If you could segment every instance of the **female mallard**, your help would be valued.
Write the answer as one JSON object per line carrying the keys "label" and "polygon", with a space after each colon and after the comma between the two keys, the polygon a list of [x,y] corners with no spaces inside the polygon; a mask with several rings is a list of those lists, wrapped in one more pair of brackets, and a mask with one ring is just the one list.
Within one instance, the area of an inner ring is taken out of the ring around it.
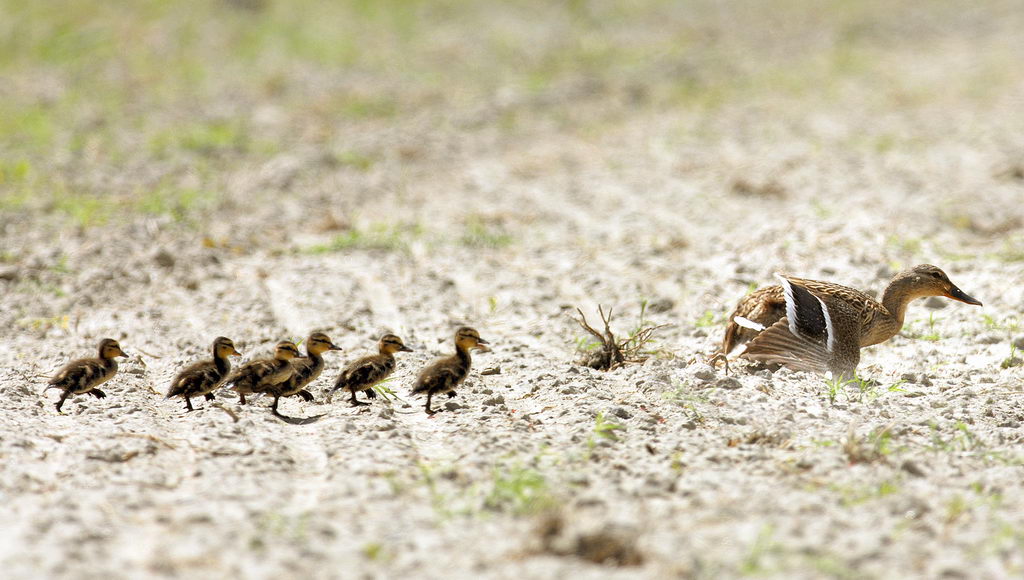
{"label": "female mallard", "polygon": [[426,413],[431,414],[436,413],[431,408],[431,399],[434,394],[447,394],[449,398],[456,397],[455,388],[465,380],[469,373],[471,362],[470,349],[477,348],[485,352],[489,351],[488,342],[480,337],[479,333],[474,328],[462,327],[457,330],[455,337],[456,353],[451,356],[438,359],[423,369],[419,374],[414,385],[413,394],[427,393],[427,398],[425,406]]}
{"label": "female mallard", "polygon": [[118,367],[115,357],[127,357],[116,340],[107,338],[100,341],[98,348],[98,357],[75,360],[64,366],[50,381],[47,389],[55,388],[64,390],[56,404],[57,411],[61,412],[62,405],[69,396],[87,393],[99,399],[105,398],[106,394],[97,387],[112,378],[117,371]]}
{"label": "female mallard", "polygon": [[818,372],[831,371],[834,376],[852,377],[859,362],[860,348],[880,343],[897,334],[903,326],[907,306],[914,299],[931,296],[942,296],[973,305],[982,305],[951,282],[943,271],[935,266],[922,264],[896,274],[885,290],[880,303],[861,291],[833,283],[802,279],[775,274],[781,285],[759,289],[742,299],[730,317],[721,351],[727,354],[740,344],[749,341],[741,357],[767,363],[784,365],[792,369]]}
{"label": "female mallard", "polygon": [[356,400],[356,392],[365,391],[368,399],[375,399],[377,395],[372,386],[389,377],[396,367],[394,352],[412,352],[411,348],[405,346],[401,338],[393,334],[385,334],[378,342],[379,354],[365,356],[347,365],[337,379],[332,391],[342,389],[350,391],[352,405],[368,405],[369,403]]}
{"label": "female mallard", "polygon": [[326,334],[317,332],[310,335],[306,342],[307,357],[292,360],[291,364],[294,370],[293,374],[285,381],[274,385],[267,386],[266,391],[274,397],[271,409],[276,415],[279,399],[283,397],[298,395],[308,402],[313,400],[313,395],[303,388],[320,376],[324,366],[324,361],[321,355],[328,350],[341,350],[341,348],[335,345]]}
{"label": "female mallard", "polygon": [[185,399],[187,412],[193,411],[191,397],[204,396],[206,400],[213,400],[215,396],[211,393],[221,384],[228,375],[230,368],[229,356],[240,356],[231,339],[221,336],[213,340],[212,349],[213,356],[212,360],[197,362],[187,367],[177,375],[172,382],[165,398],[180,396]]}
{"label": "female mallard", "polygon": [[245,395],[262,392],[269,387],[283,382],[289,379],[293,372],[292,359],[301,355],[296,346],[292,341],[280,341],[275,348],[275,354],[273,358],[260,359],[248,362],[237,370],[226,380],[225,385],[239,393],[240,403],[246,404]]}

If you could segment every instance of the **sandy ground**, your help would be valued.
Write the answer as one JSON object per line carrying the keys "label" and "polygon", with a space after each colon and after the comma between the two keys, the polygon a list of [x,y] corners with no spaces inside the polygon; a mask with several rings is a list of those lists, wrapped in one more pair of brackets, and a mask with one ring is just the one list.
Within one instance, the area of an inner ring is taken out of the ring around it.
{"label": "sandy ground", "polygon": [[[635,106],[636,86],[570,83],[543,97],[500,92],[467,108],[438,104],[445,122],[380,120],[365,134],[341,128],[332,140],[375,151],[373,166],[357,169],[324,155],[320,141],[303,139],[268,157],[213,160],[220,201],[184,225],[165,216],[118,217],[101,225],[74,226],[39,209],[3,212],[0,228],[0,522],[0,562],[6,578],[98,577],[573,578],[1003,578],[1024,575],[1024,511],[1021,366],[1024,258],[1024,77],[995,65],[1021,50],[1020,16],[994,9],[989,13],[942,14],[917,37],[895,25],[878,40],[884,73],[793,91],[759,90],[714,107]],[[915,302],[902,335],[863,352],[860,372],[873,382],[832,391],[821,376],[707,365],[734,302],[777,270],[880,292],[894,270],[923,262],[937,264],[984,308],[938,300]],[[315,329],[328,333],[344,351],[330,354],[313,403],[284,400],[285,415],[320,419],[296,425],[271,416],[266,398],[244,407],[227,392],[192,413],[162,396],[177,370],[205,355],[213,336],[228,335],[248,358],[267,355],[277,340],[302,338]],[[416,352],[402,355],[391,387],[401,399],[358,409],[325,394],[342,363],[369,351],[384,331],[399,333]],[[575,363],[584,334],[571,318],[577,305],[594,321],[598,304],[615,308],[614,329],[624,336],[641,323],[660,324],[647,362],[601,373]],[[451,349],[451,334],[461,323],[475,326],[494,349],[476,356],[470,379],[434,418],[409,391],[418,368]],[[101,337],[116,337],[131,355],[100,399],[74,397],[58,415],[44,379],[71,358],[89,355]],[[272,137],[288,111],[256,102],[253,122]],[[146,163],[128,163],[111,182],[148,182]],[[501,120],[515,114],[518,126],[510,132]]]}

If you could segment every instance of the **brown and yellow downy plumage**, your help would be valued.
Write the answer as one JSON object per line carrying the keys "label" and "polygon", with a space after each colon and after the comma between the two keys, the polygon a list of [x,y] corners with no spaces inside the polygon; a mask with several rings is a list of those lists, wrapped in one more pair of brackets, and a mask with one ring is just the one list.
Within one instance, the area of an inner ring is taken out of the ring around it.
{"label": "brown and yellow downy plumage", "polygon": [[461,327],[455,334],[456,353],[451,356],[438,359],[423,369],[419,374],[413,388],[413,394],[427,393],[425,408],[426,413],[431,414],[436,413],[431,407],[432,396],[436,394],[447,394],[449,398],[455,397],[457,393],[453,390],[462,383],[468,375],[471,365],[470,349],[477,348],[485,352],[490,350],[487,341],[481,338],[477,330],[467,327]]}
{"label": "brown and yellow downy plumage", "polygon": [[70,395],[89,394],[99,399],[106,397],[106,393],[97,388],[116,374],[118,367],[115,357],[127,357],[116,340],[106,338],[100,341],[98,348],[98,357],[75,360],[69,363],[62,368],[52,377],[46,390],[54,388],[63,390],[59,400],[56,404],[56,408],[59,413],[65,401]]}
{"label": "brown and yellow downy plumage", "polygon": [[268,388],[288,380],[294,371],[291,360],[301,355],[296,346],[292,341],[280,341],[275,348],[275,354],[273,358],[260,359],[248,362],[235,371],[226,381],[225,385],[239,393],[240,403],[246,404],[245,395],[263,392]]}
{"label": "brown and yellow downy plumage", "polygon": [[923,264],[895,274],[879,302],[861,291],[837,284],[775,274],[781,285],[762,288],[743,298],[729,318],[721,350],[726,355],[741,344],[748,343],[741,357],[771,364],[780,364],[795,370],[818,372],[832,371],[833,376],[852,377],[859,362],[861,348],[884,342],[899,332],[903,325],[908,304],[919,297],[941,296],[969,304],[981,306],[981,302],[969,296],[952,283],[944,272],[935,266]]}
{"label": "brown and yellow downy plumage", "polygon": [[307,357],[292,359],[293,374],[286,381],[273,385],[268,385],[264,390],[274,397],[271,409],[276,414],[280,398],[290,396],[298,395],[308,402],[313,400],[313,395],[303,388],[318,378],[324,367],[324,361],[321,355],[330,350],[341,350],[341,348],[335,345],[326,334],[317,332],[310,335],[306,342]]}
{"label": "brown and yellow downy plumage", "polygon": [[409,352],[413,350],[405,346],[401,338],[393,334],[385,334],[378,342],[379,353],[362,357],[346,366],[339,375],[332,390],[336,391],[341,389],[350,391],[352,405],[368,405],[369,403],[356,400],[356,394],[361,391],[365,391],[368,399],[375,399],[377,395],[371,387],[390,376],[396,367],[395,352]]}
{"label": "brown and yellow downy plumage", "polygon": [[171,383],[166,398],[179,396],[185,399],[187,412],[193,411],[191,397],[204,396],[206,400],[213,400],[215,396],[211,393],[220,386],[227,377],[230,371],[229,356],[240,356],[231,339],[221,336],[214,340],[212,346],[213,360],[201,361],[187,367],[178,374]]}

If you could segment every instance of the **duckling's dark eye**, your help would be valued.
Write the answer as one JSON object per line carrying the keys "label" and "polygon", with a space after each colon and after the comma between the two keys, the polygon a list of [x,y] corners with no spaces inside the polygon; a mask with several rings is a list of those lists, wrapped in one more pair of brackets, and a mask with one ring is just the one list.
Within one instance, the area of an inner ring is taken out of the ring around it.
{"label": "duckling's dark eye", "polygon": [[934,271],[930,274],[935,278],[940,279],[942,276],[939,272],[935,271]]}

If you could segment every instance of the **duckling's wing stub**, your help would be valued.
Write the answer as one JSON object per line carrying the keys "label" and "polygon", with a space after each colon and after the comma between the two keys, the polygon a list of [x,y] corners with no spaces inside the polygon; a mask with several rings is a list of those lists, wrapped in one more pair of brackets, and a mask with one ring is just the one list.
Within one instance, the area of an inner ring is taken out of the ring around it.
{"label": "duckling's wing stub", "polygon": [[99,364],[94,361],[88,360],[80,360],[72,363],[60,370],[50,381],[50,385],[55,387],[66,388],[80,389],[99,381],[104,374],[105,369]]}
{"label": "duckling's wing stub", "polygon": [[165,398],[186,395],[192,393],[197,393],[215,385],[223,378],[212,362],[201,362],[192,365],[181,372],[173,381]]}
{"label": "duckling's wing stub", "polygon": [[446,364],[438,364],[424,370],[418,379],[413,389],[414,394],[430,392],[435,392],[442,393],[455,388],[465,376],[465,371],[454,365]]}
{"label": "duckling's wing stub", "polygon": [[375,360],[367,360],[357,361],[361,363],[346,369],[338,379],[335,385],[335,389],[349,388],[354,387],[360,387],[377,382],[382,374],[382,370],[381,365],[377,364]]}

